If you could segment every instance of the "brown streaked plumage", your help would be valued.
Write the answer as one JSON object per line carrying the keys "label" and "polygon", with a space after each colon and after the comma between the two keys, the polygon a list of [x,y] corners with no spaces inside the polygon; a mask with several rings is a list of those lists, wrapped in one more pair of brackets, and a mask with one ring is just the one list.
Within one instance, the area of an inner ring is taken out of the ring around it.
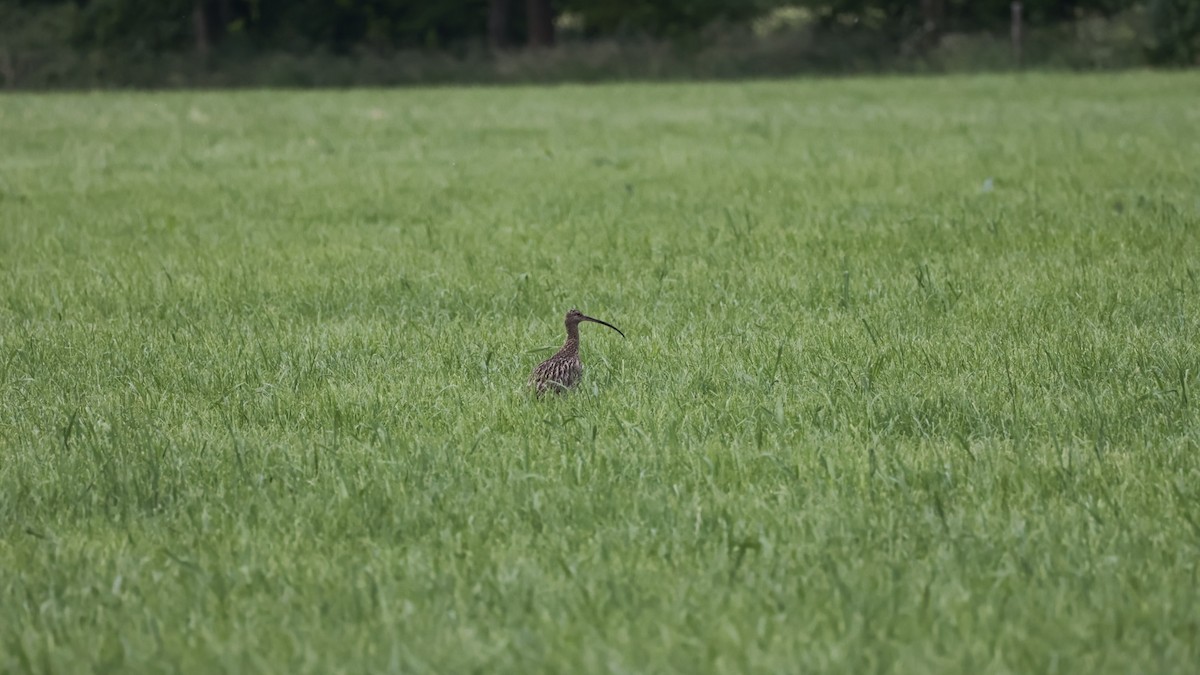
{"label": "brown streaked plumage", "polygon": [[539,396],[548,391],[562,393],[574,387],[578,382],[582,373],[582,365],[578,356],[579,340],[579,323],[586,321],[598,323],[613,329],[625,337],[622,331],[606,322],[585,315],[573,308],[566,313],[565,324],[568,337],[562,348],[554,355],[537,366],[530,376],[529,384]]}

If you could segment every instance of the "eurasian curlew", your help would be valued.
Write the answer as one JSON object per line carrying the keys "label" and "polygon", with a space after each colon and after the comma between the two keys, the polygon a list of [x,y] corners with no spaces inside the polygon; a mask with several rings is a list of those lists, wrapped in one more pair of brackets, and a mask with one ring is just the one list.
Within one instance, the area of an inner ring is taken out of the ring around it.
{"label": "eurasian curlew", "polygon": [[606,322],[585,315],[573,308],[566,313],[565,321],[567,339],[562,348],[554,355],[537,366],[530,375],[529,386],[535,389],[538,396],[548,391],[562,393],[574,387],[579,382],[582,372],[582,365],[578,356],[579,342],[579,323],[586,321],[593,322],[609,327],[625,337],[621,330]]}

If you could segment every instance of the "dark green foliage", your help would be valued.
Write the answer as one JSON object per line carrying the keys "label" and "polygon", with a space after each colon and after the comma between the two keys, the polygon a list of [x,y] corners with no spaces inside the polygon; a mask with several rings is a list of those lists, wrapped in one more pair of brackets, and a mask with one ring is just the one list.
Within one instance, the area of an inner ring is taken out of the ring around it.
{"label": "dark green foliage", "polygon": [[774,0],[662,0],[651,2],[644,0],[563,0],[561,5],[565,10],[578,13],[582,18],[588,34],[595,36],[613,34],[645,34],[661,37],[683,37],[691,35],[717,21],[731,22],[742,21],[761,14],[779,3]]}
{"label": "dark green foliage", "polygon": [[1151,50],[1153,58],[1160,63],[1187,65],[1194,65],[1200,62],[1200,0],[1151,0],[1148,7],[1154,39],[1154,44]]}
{"label": "dark green foliage", "polygon": [[75,42],[81,46],[137,53],[149,56],[159,53],[183,49],[194,39],[193,26],[191,21],[192,3],[188,0],[164,0],[152,2],[133,2],[129,0],[92,0],[83,6],[75,32]]}
{"label": "dark green foliage", "polygon": [[418,0],[339,0],[335,3],[324,0],[261,0],[253,3],[254,11],[241,18],[247,32],[263,43],[277,48],[322,47],[337,53],[344,53],[358,46],[367,46],[392,48],[417,47],[438,48],[483,36],[488,0],[450,0],[435,2],[422,2]]}
{"label": "dark green foliage", "polygon": [[[872,33],[889,40],[900,41],[916,32],[935,32],[1008,31],[1012,16],[1012,0],[928,0],[924,2],[909,0],[800,0],[797,4],[808,8],[826,30],[852,30]],[[1071,21],[1087,15],[1109,16],[1137,5],[1136,0],[1084,0],[1063,2],[1059,0],[1023,0],[1022,5],[1023,22],[1030,26],[1042,26]]]}

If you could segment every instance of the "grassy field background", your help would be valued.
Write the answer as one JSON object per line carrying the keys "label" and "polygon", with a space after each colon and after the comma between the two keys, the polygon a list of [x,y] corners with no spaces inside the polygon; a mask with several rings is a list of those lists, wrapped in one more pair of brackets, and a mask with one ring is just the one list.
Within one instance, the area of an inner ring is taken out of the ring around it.
{"label": "grassy field background", "polygon": [[[0,664],[3,672],[581,672],[940,672],[1189,673],[1200,658],[1200,74],[1133,73],[580,87],[376,91],[17,95],[0,98]],[[585,381],[576,395],[538,402],[523,390],[528,371],[563,341],[562,315],[572,306],[622,327],[628,340],[594,324],[582,326]]]}

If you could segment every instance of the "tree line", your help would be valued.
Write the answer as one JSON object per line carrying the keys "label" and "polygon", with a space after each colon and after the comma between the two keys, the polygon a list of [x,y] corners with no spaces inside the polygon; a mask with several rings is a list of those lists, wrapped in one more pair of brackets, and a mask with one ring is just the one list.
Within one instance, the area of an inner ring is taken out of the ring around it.
{"label": "tree line", "polygon": [[[195,49],[204,51],[230,41],[266,49],[323,48],[338,54],[358,47],[445,49],[472,43],[485,43],[496,49],[554,46],[560,22],[568,19],[584,39],[639,34],[657,38],[686,38],[713,24],[744,22],[784,7],[802,9],[818,31],[852,28],[899,40],[915,36],[929,41],[948,31],[996,30],[1011,22],[1013,0],[155,0],[1,0],[30,8],[75,5],[79,19],[72,39],[82,46],[110,46],[135,42],[153,51]],[[1033,26],[1072,20],[1084,14],[1108,16],[1143,4],[1164,20],[1182,24],[1200,21],[1200,0],[1021,0],[1023,19]]]}
{"label": "tree line", "polygon": [[405,54],[473,55],[476,64],[481,53],[496,55],[551,49],[560,44],[637,41],[694,48],[712,37],[781,16],[800,23],[811,42],[836,46],[834,55],[814,57],[813,63],[838,64],[870,51],[869,65],[886,63],[888,53],[913,55],[936,49],[946,35],[983,34],[1019,38],[1021,30],[1070,25],[1085,19],[1135,16],[1139,29],[1151,37],[1144,40],[1145,63],[1196,65],[1200,60],[1200,0],[790,0],[0,0],[0,76],[9,84],[39,76],[53,80],[55,73],[95,69],[97,64],[133,64],[153,58],[220,57],[222,63],[269,54],[347,56]]}

